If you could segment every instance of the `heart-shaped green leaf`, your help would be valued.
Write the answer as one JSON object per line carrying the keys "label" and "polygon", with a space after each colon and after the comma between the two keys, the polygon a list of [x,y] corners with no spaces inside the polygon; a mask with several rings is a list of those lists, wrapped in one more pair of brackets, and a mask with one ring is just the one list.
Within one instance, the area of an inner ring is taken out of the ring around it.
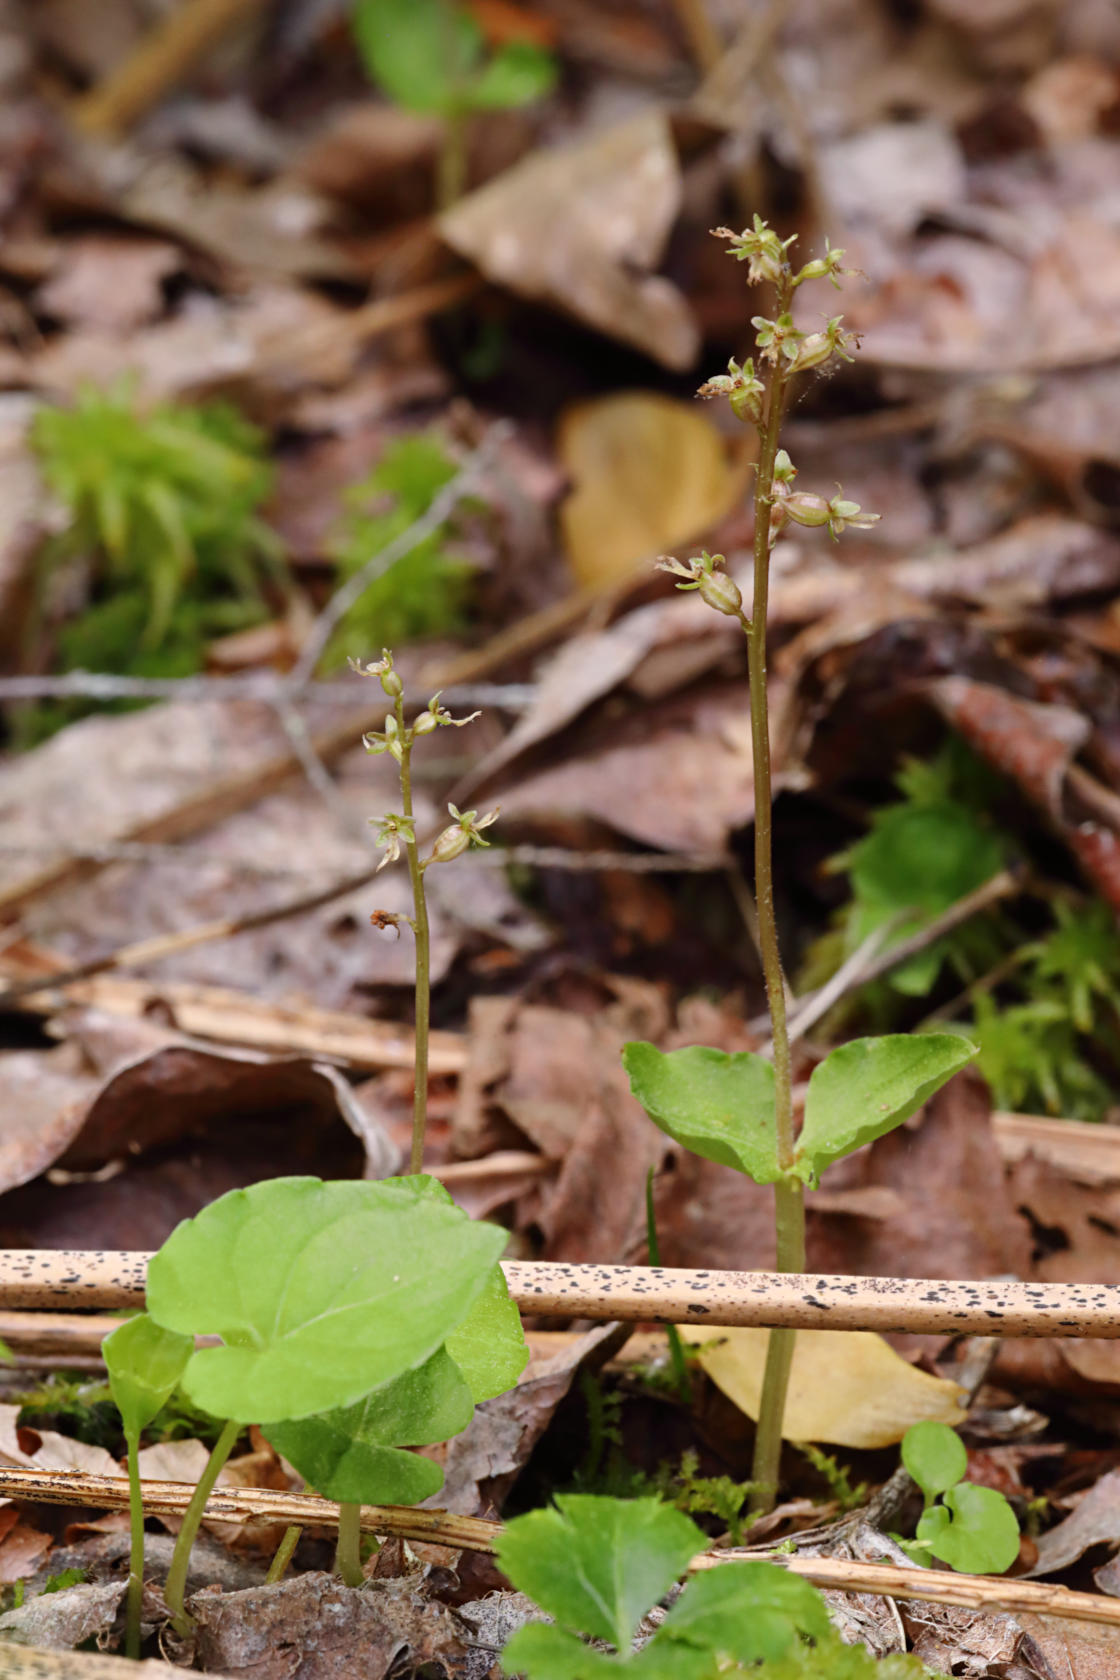
{"label": "heart-shaped green leaf", "polygon": [[943,1504],[934,1505],[924,1513],[917,1526],[916,1538],[929,1543],[933,1555],[960,1572],[976,1574],[1003,1573],[1019,1555],[1020,1539],[1017,1519],[1006,1498],[997,1490],[965,1482],[945,1492]]}
{"label": "heart-shaped green leaf", "polygon": [[175,1230],[148,1267],[148,1307],[156,1322],[185,1334],[213,1332],[227,1345],[196,1350],[187,1365],[182,1384],[191,1400],[213,1414],[245,1422],[273,1423],[348,1406],[431,1357],[482,1293],[507,1239],[499,1228],[477,1222],[414,1185],[290,1178],[273,1180],[227,1194]]}
{"label": "heart-shaped green leaf", "polygon": [[774,1182],[783,1176],[776,1154],[773,1066],[764,1057],[750,1052],[728,1053],[706,1047],[694,1046],[664,1053],[651,1044],[639,1041],[626,1044],[622,1057],[634,1095],[653,1121],[678,1143],[709,1160],[735,1168],[761,1184]]}
{"label": "heart-shaped green leaf", "polygon": [[797,1166],[812,1183],[829,1164],[892,1130],[912,1115],[922,1104],[977,1054],[975,1046],[955,1034],[899,1035],[854,1040],[835,1049],[811,1074],[805,1105],[805,1117],[797,1148]]}
{"label": "heart-shaped green leaf", "polygon": [[538,1509],[509,1521],[498,1540],[499,1566],[519,1590],[528,1594],[564,1627],[611,1641],[619,1651],[627,1654],[640,1618],[660,1599],[703,1543],[702,1533],[689,1518],[655,1498],[628,1500],[572,1494],[556,1496],[556,1509]]}
{"label": "heart-shaped green leaf", "polygon": [[120,1412],[126,1438],[133,1442],[164,1406],[178,1384],[194,1348],[193,1337],[164,1328],[145,1313],[126,1320],[102,1342],[102,1353],[107,1367],[112,1397]]}
{"label": "heart-shaped green leaf", "polygon": [[966,1450],[955,1430],[939,1421],[927,1419],[910,1426],[903,1438],[900,1449],[903,1466],[930,1500],[963,1480],[967,1473],[968,1462]]}

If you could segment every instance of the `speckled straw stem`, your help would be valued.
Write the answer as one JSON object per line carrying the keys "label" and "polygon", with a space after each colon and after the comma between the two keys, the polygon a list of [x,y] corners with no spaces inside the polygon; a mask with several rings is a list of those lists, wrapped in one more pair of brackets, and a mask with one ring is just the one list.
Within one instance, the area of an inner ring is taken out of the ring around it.
{"label": "speckled straw stem", "polygon": [[[805,1275],[507,1261],[504,1268],[513,1298],[525,1314],[576,1319],[660,1321],[703,1324],[1020,1336],[1120,1338],[1120,1287],[1086,1284],[1047,1284],[1032,1282],[955,1282],[811,1274]],[[0,1308],[118,1310],[142,1304],[149,1256],[136,1251],[0,1251]]]}

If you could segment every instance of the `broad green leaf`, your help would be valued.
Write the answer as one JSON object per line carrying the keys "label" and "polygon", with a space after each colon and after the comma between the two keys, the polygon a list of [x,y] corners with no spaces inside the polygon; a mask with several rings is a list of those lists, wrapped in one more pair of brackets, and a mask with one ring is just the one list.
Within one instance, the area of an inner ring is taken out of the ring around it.
{"label": "broad green leaf", "polygon": [[505,109],[526,105],[546,95],[555,84],[557,77],[557,63],[550,53],[525,41],[511,41],[494,54],[483,70],[471,79],[466,101],[471,109]]}
{"label": "broad green leaf", "polygon": [[773,1066],[764,1058],[751,1052],[729,1053],[698,1045],[664,1053],[651,1044],[639,1041],[625,1045],[622,1058],[634,1095],[653,1121],[677,1142],[705,1158],[743,1172],[761,1184],[774,1182],[783,1176],[776,1155]]}
{"label": "broad green leaf", "polygon": [[164,1328],[145,1313],[127,1320],[105,1338],[101,1349],[108,1371],[111,1394],[121,1414],[126,1439],[134,1441],[164,1406],[178,1384],[194,1348],[193,1336]]}
{"label": "broad green leaf", "polygon": [[396,1448],[445,1440],[463,1430],[474,1410],[467,1386],[454,1362],[442,1348],[417,1370],[408,1372],[351,1407],[300,1420],[268,1426],[267,1437],[317,1491],[340,1502],[413,1504],[437,1492],[443,1481],[442,1471],[430,1460]]}
{"label": "broad green leaf", "polygon": [[512,1300],[501,1267],[495,1267],[483,1291],[466,1316],[445,1340],[446,1350],[462,1372],[474,1402],[479,1403],[513,1388],[528,1362],[529,1352],[516,1303]]}
{"label": "broad green leaf", "polygon": [[693,1577],[655,1635],[653,1643],[681,1642],[746,1665],[780,1656],[804,1635],[815,1640],[827,1637],[831,1627],[822,1597],[809,1583],[770,1562],[727,1563]]}
{"label": "broad green leaf", "polygon": [[904,1467],[930,1500],[963,1480],[967,1472],[968,1462],[965,1448],[956,1432],[945,1424],[927,1419],[908,1428],[901,1444],[901,1458]]}
{"label": "broad green leaf", "polygon": [[498,1564],[517,1589],[528,1594],[563,1626],[612,1642],[620,1651],[627,1652],[640,1619],[660,1599],[704,1542],[701,1532],[689,1518],[654,1498],[631,1500],[571,1494],[556,1496],[556,1508],[537,1510],[510,1520],[498,1541]]}
{"label": "broad green leaf", "polygon": [[1020,1539],[1017,1519],[1006,1498],[996,1490],[962,1481],[943,1495],[943,1503],[932,1507],[924,1513],[917,1526],[916,1538],[928,1542],[933,1555],[960,1572],[975,1574],[1002,1574],[1019,1555]]}
{"label": "broad green leaf", "polygon": [[481,1294],[507,1238],[499,1228],[476,1222],[415,1186],[351,1181],[326,1184],[314,1178],[286,1178],[231,1192],[176,1229],[149,1265],[147,1307],[158,1323],[186,1334],[217,1333],[226,1345],[199,1349],[188,1362],[182,1385],[189,1398],[212,1414],[245,1422],[274,1423],[348,1406],[431,1357]]}
{"label": "broad green leaf", "polygon": [[354,13],[355,38],[367,72],[396,103],[413,110],[447,116],[465,104],[463,97],[482,55],[482,33],[472,17],[451,0],[358,0]]}
{"label": "broad green leaf", "polygon": [[798,1165],[813,1183],[830,1163],[894,1129],[919,1109],[924,1102],[977,1054],[974,1046],[956,1034],[899,1035],[854,1040],[835,1049],[813,1070],[806,1095],[804,1124],[797,1146]]}
{"label": "broad green leaf", "polygon": [[544,1622],[529,1622],[518,1628],[504,1646],[501,1657],[502,1672],[509,1677],[530,1676],[532,1680],[619,1680],[621,1668],[618,1660],[587,1645],[576,1635]]}

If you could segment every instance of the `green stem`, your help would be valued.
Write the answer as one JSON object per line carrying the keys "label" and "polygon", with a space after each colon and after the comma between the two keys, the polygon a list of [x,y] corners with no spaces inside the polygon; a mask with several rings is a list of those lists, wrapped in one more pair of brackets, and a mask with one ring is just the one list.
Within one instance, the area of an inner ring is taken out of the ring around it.
{"label": "green stem", "polygon": [[290,1562],[302,1533],[302,1526],[292,1525],[287,1527],[272,1559],[265,1580],[265,1585],[276,1584],[281,1580]]}
{"label": "green stem", "polygon": [[201,1522],[207,1500],[241,1432],[243,1424],[231,1420],[226,1422],[212,1450],[211,1455],[187,1507],[176,1543],[164,1591],[174,1630],[183,1637],[189,1637],[193,1624],[185,1609],[185,1593],[191,1550]]}
{"label": "green stem", "polygon": [[454,109],[444,120],[442,140],[437,164],[436,193],[437,211],[445,211],[461,199],[466,187],[468,159],[466,112]]}
{"label": "green stem", "polygon": [[139,1660],[141,1641],[141,1620],[144,1564],[144,1517],[142,1492],[138,1462],[139,1434],[127,1436],[127,1459],[129,1486],[130,1537],[130,1572],[127,1592],[126,1615],[126,1658]]}
{"label": "green stem", "polygon": [[364,1580],[360,1554],[361,1540],[360,1518],[361,1514],[361,1504],[353,1502],[340,1502],[335,1570],[346,1586],[353,1588],[360,1587]]}
{"label": "green stem", "polygon": [[[788,376],[780,359],[770,378],[766,409],[759,426],[760,444],[754,503],[753,595],[750,618],[741,617],[747,636],[755,794],[755,889],[759,943],[772,1032],[775,1091],[776,1152],[779,1165],[788,1172],[794,1161],[791,1060],[787,1021],[785,981],[780,957],[773,885],[772,838],[773,807],[768,702],[767,627],[774,475]],[[795,1338],[793,1330],[776,1330],[769,1337],[752,1471],[752,1509],[757,1515],[771,1509],[776,1498],[785,1403]],[[803,1272],[806,1261],[803,1187],[788,1180],[774,1185],[778,1271]],[[779,285],[776,314],[789,310],[792,293],[788,273]]]}
{"label": "green stem", "polygon": [[[427,1114],[430,1007],[430,937],[423,868],[417,842],[413,839],[405,842],[413,899],[416,972],[415,989],[415,1028],[413,1125],[409,1171],[412,1175],[422,1172]],[[405,727],[402,697],[398,695],[395,700],[395,709],[402,750],[400,765],[400,780],[403,814],[412,829],[413,810],[410,761],[412,741]]]}

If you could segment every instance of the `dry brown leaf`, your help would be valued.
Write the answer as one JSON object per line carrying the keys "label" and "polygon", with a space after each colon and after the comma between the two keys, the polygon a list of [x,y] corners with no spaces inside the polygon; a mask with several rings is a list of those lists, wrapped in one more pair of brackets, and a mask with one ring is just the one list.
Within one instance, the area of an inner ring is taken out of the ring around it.
{"label": "dry brown leaf", "polygon": [[438,229],[451,247],[475,263],[488,278],[526,296],[561,306],[593,327],[678,370],[692,366],[699,348],[699,334],[686,300],[668,280],[644,272],[656,265],[681,201],[680,169],[665,112],[650,105],[639,115],[574,146],[538,151],[440,216]]}
{"label": "dry brown leaf", "polygon": [[[783,1429],[786,1440],[824,1442],[859,1448],[874,1448],[896,1444],[912,1424],[928,1418],[955,1426],[965,1417],[960,1386],[917,1370],[892,1350],[882,1338],[870,1332],[801,1331],[797,1334]],[[681,1336],[695,1346],[697,1361],[720,1389],[747,1415],[757,1420],[769,1331],[755,1328],[680,1325]]]}
{"label": "dry brown leaf", "polygon": [[1071,1514],[1037,1539],[1038,1558],[1029,1575],[1033,1578],[1050,1575],[1066,1568],[1093,1547],[1120,1543],[1120,1471],[1114,1470],[1104,1475],[1082,1498]]}
{"label": "dry brown leaf", "polygon": [[128,239],[91,235],[66,242],[59,266],[53,276],[38,289],[35,301],[38,309],[66,324],[126,333],[156,318],[165,309],[162,282],[181,266],[182,256],[175,246],[163,241]]}
{"label": "dry brown leaf", "polygon": [[636,391],[616,393],[574,406],[562,415],[558,433],[558,453],[574,487],[560,509],[561,527],[569,562],[580,585],[595,588],[628,576],[637,563],[694,540],[717,524],[731,509],[746,487],[751,450],[739,449],[732,455],[725,440],[701,408],[656,393]]}
{"label": "dry brown leaf", "polygon": [[322,1676],[360,1675],[382,1680],[396,1657],[406,1650],[417,1668],[436,1667],[442,1658],[453,1671],[459,1671],[469,1634],[455,1612],[427,1598],[415,1578],[369,1581],[362,1592],[354,1592],[328,1574],[306,1573],[273,1585],[225,1594],[202,1592],[187,1602],[197,1621],[198,1648],[203,1668],[230,1676],[252,1676],[254,1680],[290,1680],[294,1673]]}
{"label": "dry brown leaf", "polygon": [[[745,682],[694,691],[656,710],[610,726],[611,744],[601,745],[605,729],[598,727],[582,753],[499,794],[505,817],[531,817],[543,823],[554,817],[589,816],[647,845],[708,856],[723,854],[732,831],[749,823],[753,815],[753,769],[748,732],[749,692]],[[780,683],[772,685],[771,707],[778,712],[784,702]],[[780,774],[781,748],[775,754]]]}

